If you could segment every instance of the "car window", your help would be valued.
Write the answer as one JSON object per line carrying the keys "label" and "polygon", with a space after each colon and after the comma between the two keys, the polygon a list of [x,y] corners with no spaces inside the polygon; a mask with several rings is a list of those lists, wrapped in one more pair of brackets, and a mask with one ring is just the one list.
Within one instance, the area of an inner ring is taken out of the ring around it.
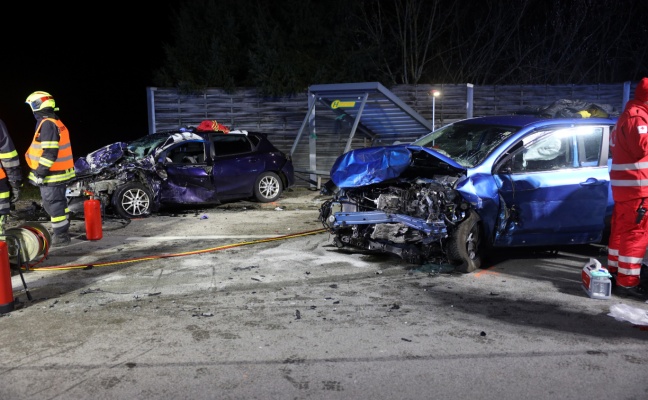
{"label": "car window", "polygon": [[600,126],[583,127],[560,129],[548,132],[542,131],[523,139],[521,147],[511,153],[510,164],[512,173],[521,173],[558,170],[592,166],[598,165],[601,151],[604,132],[604,128]]}
{"label": "car window", "polygon": [[588,130],[584,130],[578,137],[579,143],[579,148],[581,148],[579,163],[584,166],[591,165],[597,165],[601,155],[603,136],[603,127],[593,127]]}
{"label": "car window", "polygon": [[199,164],[204,163],[205,157],[205,148],[204,143],[198,142],[188,142],[169,150],[166,155],[168,162],[184,164]]}
{"label": "car window", "polygon": [[222,136],[214,136],[212,139],[216,156],[220,156],[244,153],[252,151],[252,147],[250,142],[247,138],[247,136],[241,135],[226,135]]}

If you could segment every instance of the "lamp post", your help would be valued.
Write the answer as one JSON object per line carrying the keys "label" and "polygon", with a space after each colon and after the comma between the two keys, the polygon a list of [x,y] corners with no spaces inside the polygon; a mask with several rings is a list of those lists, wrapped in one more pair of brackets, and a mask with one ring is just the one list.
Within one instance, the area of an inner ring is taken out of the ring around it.
{"label": "lamp post", "polygon": [[432,131],[436,130],[435,129],[435,103],[436,97],[438,97],[441,93],[440,91],[436,90],[432,90],[431,94],[432,98]]}

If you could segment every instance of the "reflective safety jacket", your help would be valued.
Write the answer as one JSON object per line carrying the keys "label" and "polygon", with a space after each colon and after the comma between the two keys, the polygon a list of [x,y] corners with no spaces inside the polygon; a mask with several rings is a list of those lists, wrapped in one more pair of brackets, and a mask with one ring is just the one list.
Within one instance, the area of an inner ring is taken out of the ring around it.
{"label": "reflective safety jacket", "polygon": [[7,129],[3,121],[0,120],[0,179],[8,178],[12,185],[17,185],[19,186],[22,180],[22,170],[21,172],[19,157],[13,142],[10,137]]}
{"label": "reflective safety jacket", "polygon": [[[68,130],[60,120],[53,118],[42,118],[38,123],[33,140],[25,155],[26,161],[31,170],[28,177],[30,181],[35,182],[38,176],[43,177],[43,184],[58,184],[66,182],[75,177],[73,154]],[[46,122],[50,122],[56,125],[56,129],[50,129],[49,132],[57,132],[53,134],[42,135],[43,127]]]}
{"label": "reflective safety jacket", "polygon": [[628,102],[624,111],[618,120],[612,132],[610,140],[610,150],[612,154],[612,164],[610,174],[612,192],[615,202],[619,202],[642,198],[648,198],[648,106],[644,102],[635,99]]}

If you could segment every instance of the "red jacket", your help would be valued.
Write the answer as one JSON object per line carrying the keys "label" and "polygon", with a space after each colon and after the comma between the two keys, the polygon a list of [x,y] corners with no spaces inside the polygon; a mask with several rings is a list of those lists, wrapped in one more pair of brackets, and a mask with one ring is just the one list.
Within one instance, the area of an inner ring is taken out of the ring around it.
{"label": "red jacket", "polygon": [[612,192],[615,202],[627,201],[639,198],[648,198],[648,79],[644,78],[638,85],[635,95],[635,99],[628,102],[623,113],[619,118],[612,132],[610,140],[610,149],[612,156],[612,164],[610,175]]}

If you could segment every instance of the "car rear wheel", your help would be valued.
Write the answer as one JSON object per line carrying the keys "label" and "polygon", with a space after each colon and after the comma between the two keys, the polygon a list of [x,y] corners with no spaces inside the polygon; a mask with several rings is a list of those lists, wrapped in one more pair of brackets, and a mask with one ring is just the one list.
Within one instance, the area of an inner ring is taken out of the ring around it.
{"label": "car rear wheel", "polygon": [[282,184],[281,180],[277,174],[272,172],[264,172],[257,178],[254,189],[254,195],[257,200],[264,203],[275,201],[279,198],[282,192]]}
{"label": "car rear wheel", "polygon": [[484,247],[481,242],[482,238],[480,222],[480,219],[476,212],[470,210],[470,215],[457,228],[448,242],[447,252],[450,263],[454,265],[457,272],[468,273],[472,272],[481,267],[483,255]]}
{"label": "car rear wheel", "polygon": [[127,183],[116,190],[113,195],[112,202],[114,208],[117,214],[124,218],[130,219],[150,216],[153,197],[151,191],[143,185],[139,183]]}

